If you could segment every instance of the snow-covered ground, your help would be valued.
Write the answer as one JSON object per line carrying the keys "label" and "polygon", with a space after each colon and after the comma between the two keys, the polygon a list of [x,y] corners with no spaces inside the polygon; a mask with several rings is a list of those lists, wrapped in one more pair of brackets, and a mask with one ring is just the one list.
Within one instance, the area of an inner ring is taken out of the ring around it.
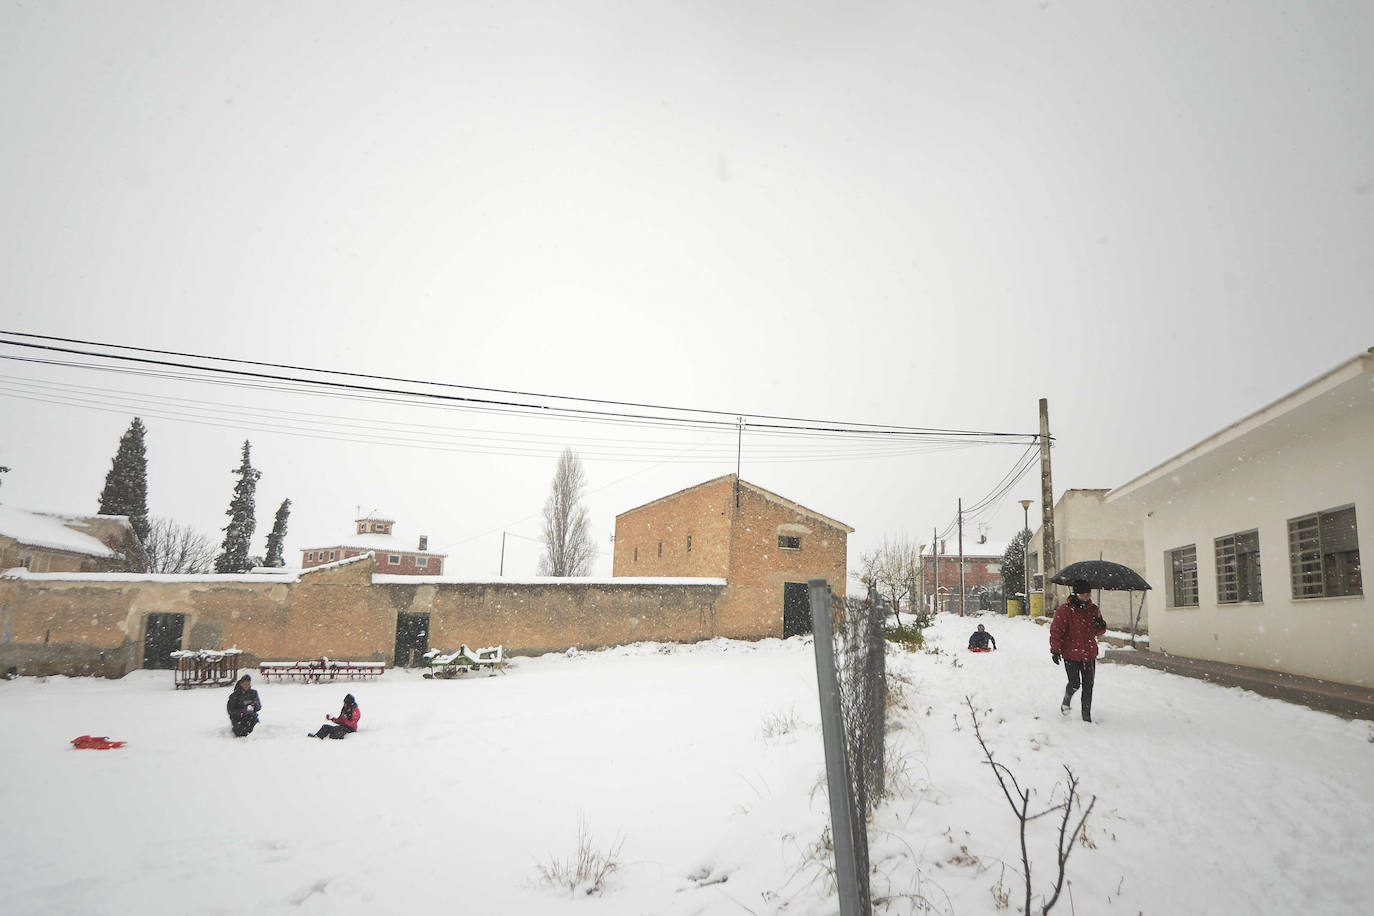
{"label": "snow-covered ground", "polygon": [[[263,724],[247,739],[231,738],[223,711],[227,690],[173,691],[171,672],[138,672],[119,681],[53,678],[0,682],[0,808],[6,816],[0,848],[3,912],[18,914],[326,914],[426,912],[654,914],[837,913],[836,899],[812,850],[826,821],[813,657],[809,639],[643,646],[517,660],[507,675],[432,682],[398,670],[377,681],[314,686],[257,683],[265,705]],[[891,652],[889,667],[901,705],[893,710],[890,749],[896,790],[870,828],[875,892],[894,911],[981,914],[1016,911],[1022,895],[1016,823],[975,741],[964,696],[972,697],[989,745],[1042,806],[1058,796],[1067,764],[1097,803],[1068,865],[1070,884],[1056,914],[1336,914],[1368,912],[1374,897],[1368,828],[1374,821],[1372,726],[1136,666],[1100,666],[1093,725],[1058,714],[1063,672],[1049,662],[1044,627],[989,615],[973,620],[943,615],[929,632],[926,653]],[[542,885],[541,868],[576,857],[579,825],[599,852],[620,851],[604,894],[572,894]],[[305,738],[350,690],[363,709],[362,731],[341,742]],[[1032,870],[1037,895],[1053,882],[1054,818],[1033,822]],[[981,656],[962,650],[980,620],[998,638],[999,651]],[[84,733],[127,740],[119,751],[74,750],[68,741]],[[998,886],[1006,889],[1011,909],[998,910]]]}

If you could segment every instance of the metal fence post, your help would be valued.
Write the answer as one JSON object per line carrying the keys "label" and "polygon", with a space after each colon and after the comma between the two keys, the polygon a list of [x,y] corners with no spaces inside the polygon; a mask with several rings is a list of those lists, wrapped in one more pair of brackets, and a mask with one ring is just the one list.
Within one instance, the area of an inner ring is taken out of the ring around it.
{"label": "metal fence post", "polygon": [[844,744],[845,740],[838,681],[834,662],[833,631],[830,615],[830,589],[825,579],[811,579],[809,583],[809,596],[812,618],[822,729],[837,883],[841,916],[863,916],[855,850],[854,816],[850,792],[850,780]]}

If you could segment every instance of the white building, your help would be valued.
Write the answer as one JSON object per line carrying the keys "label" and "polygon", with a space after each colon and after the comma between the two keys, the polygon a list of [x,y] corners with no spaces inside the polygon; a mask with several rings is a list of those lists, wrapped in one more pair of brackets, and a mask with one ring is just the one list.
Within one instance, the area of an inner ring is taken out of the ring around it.
{"label": "white building", "polygon": [[[1058,570],[1072,563],[1087,560],[1106,560],[1124,565],[1145,575],[1144,544],[1141,531],[1141,509],[1131,501],[1123,499],[1111,504],[1106,501],[1108,489],[1071,489],[1064,492],[1054,507],[1055,554]],[[1094,596],[1110,629],[1130,632],[1133,612],[1139,616],[1136,632],[1149,632],[1148,603],[1142,612],[1142,594],[1136,593],[1103,591]],[[1043,544],[1044,528],[1040,528],[1032,537],[1027,549],[1033,591],[1043,590]],[[1067,587],[1056,590],[1061,601],[1068,597]],[[1151,587],[1158,587],[1155,581],[1146,577]]]}
{"label": "white building", "polygon": [[1364,686],[1374,686],[1374,608],[1363,592],[1359,555],[1374,548],[1369,540],[1374,518],[1374,349],[1358,356],[1107,494],[1106,503],[1137,502],[1143,515],[1146,578],[1155,588],[1147,594],[1152,649],[1182,656],[1207,659]]}

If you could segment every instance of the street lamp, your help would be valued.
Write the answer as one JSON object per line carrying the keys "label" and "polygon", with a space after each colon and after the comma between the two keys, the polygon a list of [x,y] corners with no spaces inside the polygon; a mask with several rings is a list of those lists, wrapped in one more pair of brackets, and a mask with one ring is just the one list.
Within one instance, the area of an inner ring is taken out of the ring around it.
{"label": "street lamp", "polygon": [[1028,546],[1030,535],[1028,524],[1028,509],[1033,500],[1024,499],[1019,501],[1023,508],[1023,527],[1026,536],[1023,542],[1023,566],[1024,588],[1023,594],[1024,612],[1029,617],[1030,598],[1029,579]]}

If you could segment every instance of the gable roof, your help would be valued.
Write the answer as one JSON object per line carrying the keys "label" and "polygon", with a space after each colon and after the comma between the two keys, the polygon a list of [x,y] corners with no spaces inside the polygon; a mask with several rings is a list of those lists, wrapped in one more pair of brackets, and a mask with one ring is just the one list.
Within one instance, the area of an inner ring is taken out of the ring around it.
{"label": "gable roof", "polygon": [[844,523],[824,515],[742,479],[733,474],[727,474],[675,492],[651,501],[618,514],[617,518],[679,497],[696,490],[738,480],[740,486],[747,489],[768,501],[848,533],[853,533],[854,529]]}
{"label": "gable roof", "polygon": [[[50,513],[41,513],[0,505],[0,535],[9,537],[24,545],[102,558],[116,558],[121,556],[97,538],[80,530],[89,526],[83,517]],[[108,520],[122,520],[127,529],[128,519],[122,516],[99,516]]]}
{"label": "gable roof", "polygon": [[1270,404],[1237,421],[1188,449],[1109,492],[1105,501],[1111,502],[1137,494],[1162,481],[1175,478],[1191,465],[1210,460],[1221,462],[1228,460],[1231,453],[1246,446],[1250,441],[1275,437],[1276,442],[1301,422],[1338,422],[1342,413],[1358,406],[1374,407],[1374,348],[1369,349]]}

